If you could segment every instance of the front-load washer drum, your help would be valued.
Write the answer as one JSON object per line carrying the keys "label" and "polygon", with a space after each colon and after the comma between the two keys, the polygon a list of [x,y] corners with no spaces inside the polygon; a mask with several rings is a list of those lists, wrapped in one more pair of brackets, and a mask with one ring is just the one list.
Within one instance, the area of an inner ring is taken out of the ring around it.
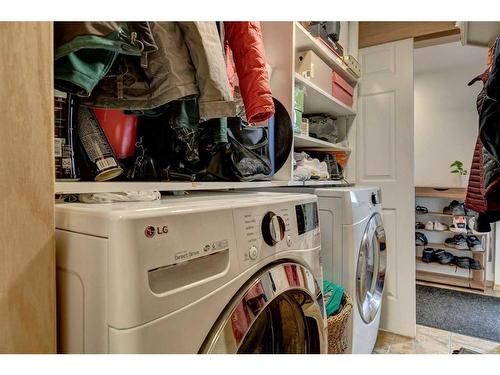
{"label": "front-load washer drum", "polygon": [[356,273],[356,299],[359,313],[363,321],[367,324],[371,323],[375,318],[381,306],[385,277],[386,265],[386,239],[381,217],[379,213],[375,213],[370,217],[361,241],[358,258]]}
{"label": "front-load washer drum", "polygon": [[241,289],[215,324],[200,350],[201,353],[282,354],[320,353],[326,352],[325,320],[323,298],[320,286],[308,269],[298,263],[281,263],[271,265],[258,273]]}

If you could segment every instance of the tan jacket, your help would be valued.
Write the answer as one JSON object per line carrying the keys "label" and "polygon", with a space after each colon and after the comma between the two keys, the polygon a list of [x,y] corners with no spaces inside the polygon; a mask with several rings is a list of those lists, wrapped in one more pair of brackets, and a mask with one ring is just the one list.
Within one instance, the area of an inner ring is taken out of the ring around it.
{"label": "tan jacket", "polygon": [[[143,110],[152,109],[172,101],[197,97],[200,117],[206,119],[235,116],[235,107],[227,76],[222,47],[215,22],[128,22],[126,28],[130,34],[123,38],[142,51],[141,56],[120,52],[109,70],[92,91],[90,97],[83,99],[83,103],[100,107],[119,108],[134,110]],[[76,23],[64,23],[55,30],[63,35],[56,35],[56,48],[58,39],[68,43],[68,38],[64,38],[64,33],[71,31],[71,36],[98,33],[102,37],[114,27],[114,23],[104,22],[80,22]],[[81,48],[73,52],[78,54]]]}

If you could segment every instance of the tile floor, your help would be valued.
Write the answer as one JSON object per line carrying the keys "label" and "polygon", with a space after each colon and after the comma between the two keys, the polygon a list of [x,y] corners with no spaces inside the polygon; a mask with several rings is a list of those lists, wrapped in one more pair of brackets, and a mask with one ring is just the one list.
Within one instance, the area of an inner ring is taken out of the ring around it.
{"label": "tile floor", "polygon": [[410,338],[383,331],[379,332],[378,338],[373,351],[374,354],[449,354],[454,350],[463,347],[477,352],[484,353],[489,352],[500,353],[500,343],[490,341],[467,336],[451,332],[420,325],[417,325],[417,333],[416,338]]}

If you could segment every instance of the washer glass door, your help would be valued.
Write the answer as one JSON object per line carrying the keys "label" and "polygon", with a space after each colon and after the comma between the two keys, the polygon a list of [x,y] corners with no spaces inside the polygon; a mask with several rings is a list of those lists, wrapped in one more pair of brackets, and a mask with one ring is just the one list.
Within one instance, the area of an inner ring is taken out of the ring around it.
{"label": "washer glass door", "polygon": [[301,265],[293,263],[280,263],[272,266],[260,272],[241,290],[218,320],[199,351],[205,353],[256,353],[283,354],[324,353],[326,349],[326,342],[323,297],[320,287],[309,270]]}
{"label": "washer glass door", "polygon": [[356,297],[359,313],[364,322],[368,324],[374,320],[381,306],[385,278],[386,262],[386,239],[381,217],[379,213],[375,213],[370,218],[362,238],[358,258],[356,273]]}

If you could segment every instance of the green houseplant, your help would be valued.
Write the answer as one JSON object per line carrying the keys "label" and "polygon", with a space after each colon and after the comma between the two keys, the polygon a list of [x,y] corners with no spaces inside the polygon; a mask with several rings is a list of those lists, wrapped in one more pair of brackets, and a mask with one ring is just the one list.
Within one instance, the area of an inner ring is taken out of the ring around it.
{"label": "green houseplant", "polygon": [[450,165],[451,170],[450,173],[457,174],[459,178],[459,183],[461,187],[466,187],[468,182],[467,173],[468,171],[463,168],[464,165],[462,161],[458,160],[454,160]]}
{"label": "green houseplant", "polygon": [[450,165],[450,169],[451,168],[453,169],[449,172],[452,173],[456,173],[463,176],[467,175],[467,169],[466,171],[463,167],[463,162],[458,160],[454,160]]}

